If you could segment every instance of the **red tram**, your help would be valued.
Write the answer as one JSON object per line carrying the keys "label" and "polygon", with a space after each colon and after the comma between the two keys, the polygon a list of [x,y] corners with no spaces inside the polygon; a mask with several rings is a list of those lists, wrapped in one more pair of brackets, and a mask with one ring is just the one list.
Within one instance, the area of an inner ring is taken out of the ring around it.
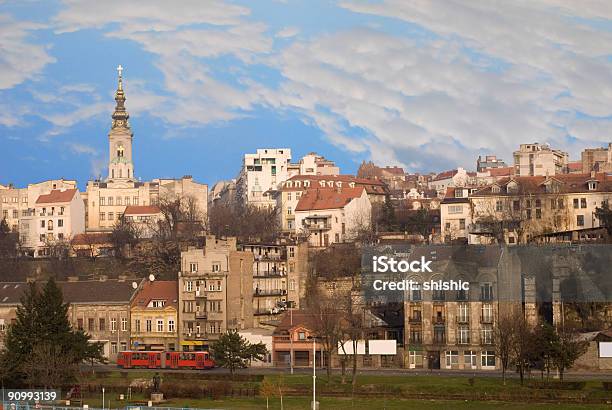
{"label": "red tram", "polygon": [[205,351],[193,352],[131,351],[123,351],[118,354],[117,362],[117,366],[123,368],[174,369],[210,369],[215,367],[215,362],[211,358],[209,352]]}

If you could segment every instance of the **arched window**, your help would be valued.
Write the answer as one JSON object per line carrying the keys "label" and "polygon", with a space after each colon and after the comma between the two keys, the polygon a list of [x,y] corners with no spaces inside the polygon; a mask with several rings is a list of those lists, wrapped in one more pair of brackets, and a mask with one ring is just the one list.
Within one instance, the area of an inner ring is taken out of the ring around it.
{"label": "arched window", "polygon": [[48,220],[47,224],[48,230],[53,230],[53,220]]}
{"label": "arched window", "polygon": [[122,145],[118,145],[117,148],[117,157],[123,157],[124,155],[124,149]]}

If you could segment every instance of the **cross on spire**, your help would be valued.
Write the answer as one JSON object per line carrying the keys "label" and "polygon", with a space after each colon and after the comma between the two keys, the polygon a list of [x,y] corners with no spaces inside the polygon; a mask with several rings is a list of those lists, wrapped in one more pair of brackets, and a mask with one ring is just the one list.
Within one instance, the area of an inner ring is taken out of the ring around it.
{"label": "cross on spire", "polygon": [[122,78],[122,73],[123,69],[122,65],[118,65],[117,69],[119,77],[120,78]]}

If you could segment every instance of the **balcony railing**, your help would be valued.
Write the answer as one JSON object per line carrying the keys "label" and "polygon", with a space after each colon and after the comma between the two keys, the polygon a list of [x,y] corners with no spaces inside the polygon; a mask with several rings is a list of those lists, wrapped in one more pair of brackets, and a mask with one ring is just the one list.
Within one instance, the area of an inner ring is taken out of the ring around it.
{"label": "balcony railing", "polygon": [[422,322],[422,317],[420,316],[412,316],[414,317],[409,317],[409,323],[412,324],[421,324]]}
{"label": "balcony railing", "polygon": [[253,295],[256,296],[275,296],[286,295],[287,293],[288,292],[284,289],[255,289]]}
{"label": "balcony railing", "polygon": [[434,316],[432,319],[432,323],[437,324],[442,324],[446,321],[445,320],[444,316]]}

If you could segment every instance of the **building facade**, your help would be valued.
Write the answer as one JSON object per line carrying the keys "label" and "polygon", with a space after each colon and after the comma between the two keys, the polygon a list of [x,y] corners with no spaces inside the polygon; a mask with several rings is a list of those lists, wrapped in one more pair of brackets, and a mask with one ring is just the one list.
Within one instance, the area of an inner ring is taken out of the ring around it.
{"label": "building facade", "polygon": [[235,237],[222,239],[209,235],[203,248],[191,248],[181,253],[181,271],[178,279],[180,319],[179,328],[180,348],[185,351],[200,350],[207,350],[212,342],[218,339],[220,335],[231,329],[245,329],[253,326],[253,253],[238,250]]}
{"label": "building facade", "polygon": [[513,155],[515,171],[515,176],[539,176],[554,175],[566,173],[569,160],[569,156],[567,152],[553,149],[547,144],[531,143],[533,144],[520,144],[519,150],[515,151]]}

